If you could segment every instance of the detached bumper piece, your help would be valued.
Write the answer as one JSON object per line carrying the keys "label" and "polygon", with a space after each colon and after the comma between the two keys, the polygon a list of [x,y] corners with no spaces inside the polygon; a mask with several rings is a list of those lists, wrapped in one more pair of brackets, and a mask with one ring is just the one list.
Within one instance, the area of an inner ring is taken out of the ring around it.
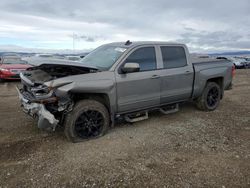
{"label": "detached bumper piece", "polygon": [[59,122],[60,121],[56,119],[53,114],[48,111],[43,104],[31,102],[23,96],[19,88],[16,87],[17,91],[18,91],[19,97],[21,103],[21,107],[22,107],[24,112],[32,117],[36,119],[38,119],[38,128],[43,129],[49,131],[53,130],[54,131]]}

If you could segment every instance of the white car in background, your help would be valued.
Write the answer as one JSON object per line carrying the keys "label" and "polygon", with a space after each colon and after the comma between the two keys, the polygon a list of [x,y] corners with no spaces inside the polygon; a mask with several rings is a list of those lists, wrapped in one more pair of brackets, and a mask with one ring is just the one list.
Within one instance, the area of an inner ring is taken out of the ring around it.
{"label": "white car in background", "polygon": [[232,58],[227,58],[232,61],[235,66],[236,69],[242,69],[247,68],[245,59],[243,58],[238,58],[230,57]]}
{"label": "white car in background", "polygon": [[81,59],[81,57],[79,56],[66,56],[65,59],[72,61],[80,61]]}
{"label": "white car in background", "polygon": [[246,60],[246,68],[250,68],[250,58],[248,57],[244,59]]}

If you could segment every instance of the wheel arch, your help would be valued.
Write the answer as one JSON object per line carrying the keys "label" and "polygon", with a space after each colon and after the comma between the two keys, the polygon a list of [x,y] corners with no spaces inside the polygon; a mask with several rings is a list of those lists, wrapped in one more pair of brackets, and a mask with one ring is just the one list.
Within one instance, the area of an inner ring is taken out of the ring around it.
{"label": "wheel arch", "polygon": [[96,100],[97,101],[103,104],[104,104],[104,105],[110,112],[110,103],[109,96],[107,94],[103,93],[71,93],[72,99],[74,102],[75,103],[81,100],[88,99]]}
{"label": "wheel arch", "polygon": [[103,104],[107,109],[110,115],[111,125],[112,127],[114,124],[114,120],[115,118],[114,114],[114,110],[111,104],[111,101],[109,95],[106,93],[71,93],[71,97],[74,103],[76,103],[81,100],[88,99],[90,99],[95,100]]}

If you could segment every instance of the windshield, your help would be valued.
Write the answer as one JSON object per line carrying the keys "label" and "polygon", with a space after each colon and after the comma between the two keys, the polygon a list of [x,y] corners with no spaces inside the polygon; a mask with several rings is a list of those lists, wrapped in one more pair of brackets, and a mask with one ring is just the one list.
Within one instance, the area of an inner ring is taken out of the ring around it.
{"label": "windshield", "polygon": [[3,64],[27,64],[27,61],[22,60],[18,59],[4,59],[3,62]]}
{"label": "windshield", "polygon": [[115,46],[105,45],[98,48],[83,58],[80,62],[85,65],[88,66],[96,67],[98,69],[104,71],[104,70],[108,70],[118,59],[127,49],[128,48],[119,47]]}

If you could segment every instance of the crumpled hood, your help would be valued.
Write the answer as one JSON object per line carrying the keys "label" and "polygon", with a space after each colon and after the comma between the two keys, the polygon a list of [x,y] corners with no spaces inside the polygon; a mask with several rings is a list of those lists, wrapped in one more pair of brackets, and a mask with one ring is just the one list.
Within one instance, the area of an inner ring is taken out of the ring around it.
{"label": "crumpled hood", "polygon": [[93,66],[85,65],[84,64],[73,61],[53,61],[53,63],[47,62],[47,63],[45,62],[41,64],[38,66],[33,67],[34,69],[45,66],[61,66],[78,67],[89,68],[97,70],[97,68]]}
{"label": "crumpled hood", "polygon": [[90,85],[94,82],[95,83],[99,83],[108,81],[108,80],[113,82],[114,78],[114,72],[109,71],[106,71],[102,72],[97,72],[89,74],[83,74],[70,76],[57,79],[46,82],[43,84],[49,87],[60,87],[60,86],[72,83],[75,85],[79,85],[84,86],[85,84]]}
{"label": "crumpled hood", "polygon": [[22,80],[28,80],[29,83],[32,83],[32,85],[38,84],[42,84],[49,81],[55,80],[61,78],[69,77],[75,75],[79,75],[93,73],[97,72],[97,69],[93,67],[89,67],[82,65],[84,64],[73,62],[75,63],[60,62],[56,63],[45,63],[38,66],[32,67],[29,68],[20,75]]}

